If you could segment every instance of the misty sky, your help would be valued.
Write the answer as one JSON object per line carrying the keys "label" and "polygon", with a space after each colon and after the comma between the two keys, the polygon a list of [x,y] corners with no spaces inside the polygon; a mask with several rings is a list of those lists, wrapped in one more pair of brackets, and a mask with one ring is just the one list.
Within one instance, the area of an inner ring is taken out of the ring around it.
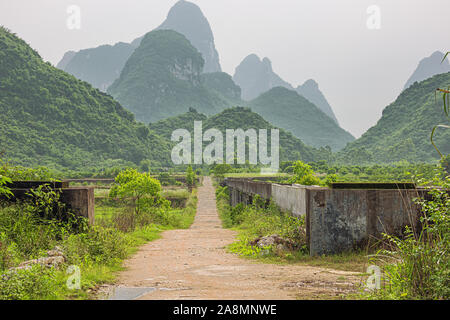
{"label": "misty sky", "polygon": [[[378,121],[385,106],[394,101],[420,60],[437,50],[450,51],[450,18],[450,0],[370,0],[191,0],[199,5],[212,27],[223,70],[233,76],[235,68],[249,53],[270,57],[275,72],[295,87],[310,78],[315,79],[331,105],[342,127],[358,137]],[[158,26],[163,22],[170,8],[178,0],[0,0],[0,23],[28,42],[44,59],[56,65],[66,51],[83,49],[104,44],[113,44],[119,41],[129,42]],[[81,30],[70,30],[66,27],[67,7],[73,4],[81,7]],[[381,10],[381,29],[369,30],[366,23],[369,16],[366,8],[376,4]]]}

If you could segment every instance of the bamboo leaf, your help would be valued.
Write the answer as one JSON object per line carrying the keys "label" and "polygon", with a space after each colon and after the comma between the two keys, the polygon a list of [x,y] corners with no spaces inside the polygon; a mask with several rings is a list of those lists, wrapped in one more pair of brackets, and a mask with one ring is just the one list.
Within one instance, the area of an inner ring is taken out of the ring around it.
{"label": "bamboo leaf", "polygon": [[432,144],[441,157],[442,159],[443,155],[439,150],[433,140],[434,135],[437,128],[442,127],[440,128],[445,128],[450,129],[450,126],[448,125],[437,125],[433,128],[430,139]]}

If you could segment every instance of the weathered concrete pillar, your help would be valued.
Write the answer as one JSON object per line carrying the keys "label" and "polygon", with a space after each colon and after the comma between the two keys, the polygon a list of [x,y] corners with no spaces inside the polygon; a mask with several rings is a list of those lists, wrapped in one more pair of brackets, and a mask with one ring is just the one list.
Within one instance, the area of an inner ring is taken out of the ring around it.
{"label": "weathered concrete pillar", "polygon": [[61,201],[67,205],[75,214],[88,218],[90,225],[93,225],[95,221],[95,214],[94,212],[95,206],[94,187],[72,187],[63,189],[62,188]]}

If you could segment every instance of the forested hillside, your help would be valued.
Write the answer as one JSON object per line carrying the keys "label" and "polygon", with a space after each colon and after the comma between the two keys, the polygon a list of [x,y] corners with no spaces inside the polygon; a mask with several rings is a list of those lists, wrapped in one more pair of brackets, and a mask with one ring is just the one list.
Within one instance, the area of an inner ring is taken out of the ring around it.
{"label": "forested hillside", "polygon": [[[177,129],[187,129],[192,135],[194,128],[194,121],[202,121],[203,131],[213,128],[220,130],[223,134],[225,138],[226,129],[254,129],[258,132],[259,129],[268,129],[268,146],[270,151],[270,129],[278,129],[272,125],[259,115],[253,112],[249,108],[237,107],[233,107],[225,110],[218,114],[208,117],[191,109],[188,113],[156,122],[150,125],[151,130],[153,130],[164,137],[169,139],[173,131]],[[297,160],[310,161],[329,160],[331,156],[331,152],[325,148],[316,149],[306,145],[287,131],[279,128],[280,157],[280,161]]]}
{"label": "forested hillside", "polygon": [[90,85],[44,62],[36,51],[32,49],[22,40],[4,28],[0,28],[0,144],[3,157],[16,163],[28,166],[42,165],[59,168],[73,168],[100,167],[127,161],[138,164],[145,159],[151,160],[155,165],[166,163],[170,155],[168,141],[151,132],[145,125],[136,122],[132,113],[126,110],[110,96],[101,92]]}
{"label": "forested hillside", "polygon": [[[386,163],[404,160],[412,162],[432,161],[438,159],[439,155],[433,147],[430,141],[430,135],[434,126],[438,124],[448,124],[443,108],[442,96],[435,97],[435,88],[447,88],[450,84],[450,73],[445,73],[433,77],[419,83],[415,83],[401,93],[395,101],[384,109],[381,119],[360,138],[347,146],[338,156],[339,161],[350,163],[360,163],[369,162]],[[436,131],[434,141],[444,155],[450,153],[450,130],[441,129]]]}
{"label": "forested hillside", "polygon": [[322,147],[329,146],[334,151],[341,149],[349,142],[354,140],[353,136],[342,128],[331,118],[306,99],[294,91],[281,87],[275,87],[262,95],[246,104],[255,112],[274,125],[290,132],[295,136],[303,141],[307,144],[316,147]]}
{"label": "forested hillside", "polygon": [[241,95],[241,88],[235,83],[230,75],[224,72],[215,72],[213,73],[206,73],[202,74],[202,81],[205,86],[212,91],[215,91],[217,94],[222,96],[224,100],[228,100],[229,102],[237,105],[242,104]]}

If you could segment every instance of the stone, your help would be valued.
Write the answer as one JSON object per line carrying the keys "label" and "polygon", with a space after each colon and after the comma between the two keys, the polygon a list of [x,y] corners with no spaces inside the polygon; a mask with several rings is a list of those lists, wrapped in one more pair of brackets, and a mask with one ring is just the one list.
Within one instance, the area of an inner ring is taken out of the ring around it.
{"label": "stone", "polygon": [[275,247],[277,250],[282,251],[294,250],[296,247],[295,243],[291,240],[285,239],[280,236],[276,234],[268,236],[260,237],[249,243],[251,244],[249,245],[256,246],[262,249],[271,246]]}
{"label": "stone", "polygon": [[17,270],[28,269],[32,267],[33,265],[38,264],[49,268],[51,267],[58,268],[67,261],[63,251],[61,247],[55,245],[55,248],[51,250],[47,251],[48,257],[43,257],[36,259],[25,261],[19,264],[19,266],[14,268],[10,268],[11,271]]}
{"label": "stone", "polygon": [[50,267],[59,268],[59,266],[65,262],[66,260],[64,256],[51,256],[49,257],[45,257],[26,261],[21,263],[17,268],[18,269],[25,269],[30,267],[35,264],[39,264],[46,267]]}

